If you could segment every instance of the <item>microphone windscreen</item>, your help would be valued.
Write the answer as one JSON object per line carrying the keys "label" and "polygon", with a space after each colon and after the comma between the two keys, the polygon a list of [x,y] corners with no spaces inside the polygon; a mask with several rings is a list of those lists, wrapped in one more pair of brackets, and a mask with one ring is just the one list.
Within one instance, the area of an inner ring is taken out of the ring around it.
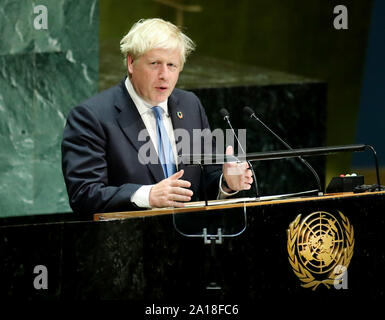
{"label": "microphone windscreen", "polygon": [[221,110],[219,111],[222,117],[229,117],[229,113],[225,108],[221,108],[223,109],[219,109]]}
{"label": "microphone windscreen", "polygon": [[246,106],[243,108],[244,112],[245,112],[251,116],[255,113],[250,107]]}

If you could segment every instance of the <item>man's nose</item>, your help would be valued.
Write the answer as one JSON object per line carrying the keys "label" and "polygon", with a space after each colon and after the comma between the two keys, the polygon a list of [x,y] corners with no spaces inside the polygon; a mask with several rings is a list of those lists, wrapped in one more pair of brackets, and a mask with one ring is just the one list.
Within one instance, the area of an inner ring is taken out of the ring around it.
{"label": "man's nose", "polygon": [[159,78],[163,79],[167,79],[169,74],[169,72],[167,64],[161,64],[159,70]]}

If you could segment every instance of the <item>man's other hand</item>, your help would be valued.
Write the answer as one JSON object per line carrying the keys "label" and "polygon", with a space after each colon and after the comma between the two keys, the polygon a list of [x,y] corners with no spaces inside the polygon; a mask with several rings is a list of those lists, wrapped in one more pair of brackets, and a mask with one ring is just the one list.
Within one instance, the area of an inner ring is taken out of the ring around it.
{"label": "man's other hand", "polygon": [[[253,182],[252,173],[247,162],[243,162],[241,163],[227,163],[223,164],[223,175],[225,179],[227,184],[231,190],[225,190],[229,188],[223,188],[226,192],[248,190],[250,189]],[[226,149],[226,155],[232,155],[234,154],[232,146],[228,146]]]}

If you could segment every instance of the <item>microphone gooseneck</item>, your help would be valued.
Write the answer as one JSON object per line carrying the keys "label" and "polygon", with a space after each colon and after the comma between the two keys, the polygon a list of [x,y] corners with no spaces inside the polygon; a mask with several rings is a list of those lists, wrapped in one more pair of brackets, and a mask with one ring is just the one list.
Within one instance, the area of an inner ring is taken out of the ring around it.
{"label": "microphone gooseneck", "polygon": [[[223,108],[219,111],[223,118],[227,123],[231,130],[233,135],[236,139],[239,146],[243,153],[246,155],[246,153],[236,134],[234,129],[233,128],[229,119],[230,117],[229,112],[224,108]],[[246,161],[248,164],[250,169],[251,169],[255,184],[256,197],[259,197],[259,193],[257,180],[256,177],[252,164],[248,160]]]}
{"label": "microphone gooseneck", "polygon": [[[256,116],[254,110],[247,106],[246,105],[243,109],[245,113],[246,113],[251,117],[249,118],[253,118],[259,122],[266,129],[280,141],[287,149],[291,150],[294,149],[281,138],[271,129],[261,120]],[[323,193],[321,184],[320,179],[318,175],[314,169],[309,163],[309,162],[304,159],[300,156],[297,157],[302,161],[302,162],[312,173],[316,180],[318,187],[319,191],[319,195],[322,195]]]}

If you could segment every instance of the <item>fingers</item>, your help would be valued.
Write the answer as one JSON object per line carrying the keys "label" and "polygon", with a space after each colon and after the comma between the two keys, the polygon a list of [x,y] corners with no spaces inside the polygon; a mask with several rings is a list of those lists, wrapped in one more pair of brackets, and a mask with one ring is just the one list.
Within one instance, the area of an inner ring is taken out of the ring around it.
{"label": "fingers", "polygon": [[189,188],[191,187],[191,183],[189,181],[185,180],[173,180],[175,181],[170,181],[170,182],[169,186],[172,187]]}
{"label": "fingers", "polygon": [[244,179],[244,183],[251,184],[253,183],[253,178],[251,177],[245,177]]}
{"label": "fingers", "polygon": [[169,197],[169,201],[186,202],[190,201],[191,200],[191,196],[178,194],[176,193],[172,194],[170,194]]}
{"label": "fingers", "polygon": [[[245,181],[245,185],[246,183],[248,187],[247,189],[250,189],[251,187],[252,182],[253,184],[253,178],[252,171],[250,169],[246,169],[246,172],[244,177]],[[247,168],[249,168],[249,166],[247,163]]]}
{"label": "fingers", "polygon": [[179,187],[172,187],[169,193],[171,194],[175,194],[183,196],[192,197],[193,193],[194,192],[189,189],[187,189]]}
{"label": "fingers", "polygon": [[251,169],[246,168],[244,172],[245,172],[245,177],[251,177],[252,176],[252,172]]}
{"label": "fingers", "polygon": [[184,174],[184,170],[182,169],[180,170],[172,175],[173,176],[171,176],[167,179],[176,180],[180,179],[183,175]]}
{"label": "fingers", "polygon": [[246,180],[246,182],[251,184],[253,181],[253,175],[251,170],[249,169],[247,169],[245,174],[244,177]]}
{"label": "fingers", "polygon": [[243,187],[243,190],[247,190],[251,189],[251,184],[245,183]]}
{"label": "fingers", "polygon": [[168,207],[181,208],[185,207],[184,203],[180,202],[173,201],[169,201],[165,207]]}
{"label": "fingers", "polygon": [[185,188],[189,188],[191,185],[192,184],[188,181],[179,179],[183,176],[184,172],[184,170],[182,169],[171,176],[164,180],[168,180],[170,182],[170,186],[173,186]]}
{"label": "fingers", "polygon": [[248,174],[242,177],[240,182],[241,190],[249,190],[251,187],[252,182],[253,184],[253,180],[251,172],[250,173],[246,173]]}
{"label": "fingers", "polygon": [[167,189],[160,191],[156,196],[157,200],[155,206],[160,207],[184,207],[184,203],[182,202],[186,202],[191,201],[191,196],[192,198],[193,193],[192,191],[187,189],[175,187]]}
{"label": "fingers", "polygon": [[230,144],[229,146],[227,146],[225,154],[228,155],[233,155],[234,153],[233,148]]}

